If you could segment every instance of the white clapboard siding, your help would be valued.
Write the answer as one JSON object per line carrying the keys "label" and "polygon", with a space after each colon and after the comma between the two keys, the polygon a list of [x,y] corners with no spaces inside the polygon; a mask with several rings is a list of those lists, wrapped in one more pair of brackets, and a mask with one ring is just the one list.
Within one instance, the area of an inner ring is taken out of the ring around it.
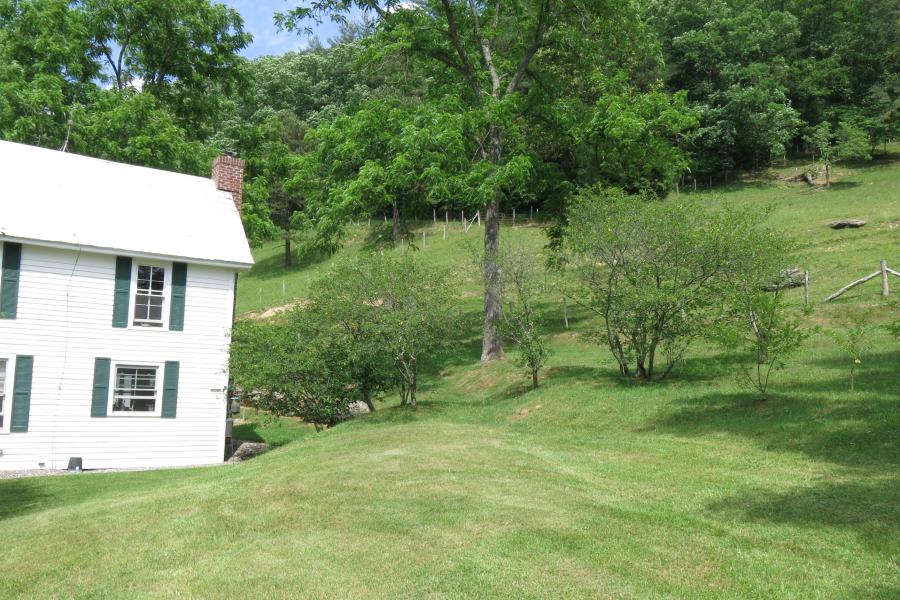
{"label": "white clapboard siding", "polygon": [[[112,328],[115,256],[29,245],[23,245],[17,319],[0,319],[0,356],[34,355],[34,367],[28,432],[0,434],[0,469],[65,468],[70,457],[82,457],[85,468],[180,466],[217,463],[223,460],[228,356],[233,301],[234,269],[196,264],[188,265],[183,332],[152,328]],[[180,361],[180,371],[176,419],[165,419],[158,416],[112,416],[91,418],[94,358],[107,356],[115,362],[158,363]],[[7,378],[6,420],[10,419],[13,378],[10,372]]]}

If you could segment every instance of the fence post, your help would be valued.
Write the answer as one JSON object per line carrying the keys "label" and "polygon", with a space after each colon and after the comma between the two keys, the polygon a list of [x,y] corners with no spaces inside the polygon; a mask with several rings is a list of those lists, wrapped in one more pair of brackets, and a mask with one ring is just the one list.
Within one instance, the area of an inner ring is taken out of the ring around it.
{"label": "fence post", "polygon": [[433,224],[436,225],[436,209],[433,209]]}
{"label": "fence post", "polygon": [[425,248],[426,240],[426,235],[424,231],[422,233],[422,246],[423,250]]}
{"label": "fence post", "polygon": [[809,301],[809,272],[805,270],[804,275],[804,305],[808,305]]}
{"label": "fence post", "polygon": [[889,296],[890,291],[889,288],[888,272],[887,267],[887,260],[880,260],[880,266],[882,282],[882,295],[885,297]]}
{"label": "fence post", "polygon": [[461,210],[461,225],[464,229],[465,227],[465,223],[464,210]]}
{"label": "fence post", "polygon": [[515,226],[516,218],[516,212],[514,207],[512,210],[512,225]]}
{"label": "fence post", "polygon": [[529,220],[532,221],[533,221],[533,215],[534,211],[533,206],[532,204],[529,208],[530,208],[530,213]]}
{"label": "fence post", "polygon": [[476,214],[477,222],[479,227],[481,226],[480,215],[480,209]]}
{"label": "fence post", "polygon": [[569,327],[568,317],[567,312],[567,300],[565,294],[562,299],[563,307],[563,312],[565,328],[568,329]]}

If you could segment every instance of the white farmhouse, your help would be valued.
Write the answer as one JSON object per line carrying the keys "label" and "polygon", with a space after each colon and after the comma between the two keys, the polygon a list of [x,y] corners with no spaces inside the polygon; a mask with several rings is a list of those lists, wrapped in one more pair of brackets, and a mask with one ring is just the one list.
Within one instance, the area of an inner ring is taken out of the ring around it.
{"label": "white farmhouse", "polygon": [[81,457],[85,468],[182,466],[222,462],[227,412],[228,359],[237,272],[253,265],[240,218],[243,161],[222,156],[213,163],[212,180],[117,163],[0,141],[0,440],[0,469],[66,468],[70,457]]}

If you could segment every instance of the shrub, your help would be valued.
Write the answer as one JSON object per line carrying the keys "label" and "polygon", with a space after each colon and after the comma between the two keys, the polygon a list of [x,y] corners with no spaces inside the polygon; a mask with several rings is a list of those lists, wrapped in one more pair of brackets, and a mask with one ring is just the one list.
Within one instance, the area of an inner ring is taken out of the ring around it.
{"label": "shrub", "polygon": [[[769,275],[778,272],[779,254],[785,246],[784,240],[760,225],[761,217],[758,213],[731,209],[709,210],[685,197],[661,201],[645,196],[630,196],[618,190],[604,190],[583,193],[574,200],[568,211],[567,243],[577,260],[574,265],[586,300],[581,302],[601,318],[603,324],[599,336],[610,349],[623,375],[649,381],[666,377],[681,358],[692,340],[710,330],[712,322],[736,293],[755,287]],[[664,357],[664,366],[659,367],[658,354]]]}
{"label": "shrub", "polygon": [[539,372],[549,357],[548,345],[540,330],[542,324],[540,316],[535,307],[536,298],[543,286],[543,275],[540,260],[533,252],[524,247],[507,244],[501,252],[500,260],[503,294],[503,309],[500,329],[503,336],[509,341],[515,344],[519,352],[516,358],[516,364],[526,369],[531,378],[533,389],[539,386]]}
{"label": "shrub", "polygon": [[736,296],[728,318],[718,322],[716,338],[727,349],[737,351],[741,360],[740,367],[744,380],[759,392],[763,400],[767,399],[770,379],[775,372],[786,367],[787,360],[797,352],[809,334],[801,327],[800,320],[790,314],[785,304],[782,289],[769,293],[762,291],[745,291]]}
{"label": "shrub", "polygon": [[863,357],[870,347],[871,341],[869,337],[873,331],[873,327],[868,325],[857,325],[839,330],[832,330],[825,332],[831,337],[846,356],[847,363],[849,368],[849,380],[851,392],[855,390],[855,377],[857,369],[861,367],[863,361]]}
{"label": "shrub", "polygon": [[236,385],[244,391],[244,395],[258,408],[280,415],[295,416],[315,425],[317,429],[332,426],[346,417],[351,400],[346,373],[346,364],[342,348],[324,335],[319,335],[314,318],[301,308],[296,308],[277,320],[269,321],[243,320],[235,323],[231,351],[231,373]]}

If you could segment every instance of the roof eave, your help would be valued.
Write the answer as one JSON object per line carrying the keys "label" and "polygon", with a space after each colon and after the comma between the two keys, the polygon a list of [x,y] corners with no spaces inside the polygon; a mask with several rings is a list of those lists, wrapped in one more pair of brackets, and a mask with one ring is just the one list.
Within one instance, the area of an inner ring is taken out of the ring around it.
{"label": "roof eave", "polygon": [[6,241],[60,249],[80,251],[116,256],[128,256],[138,258],[144,258],[152,260],[167,260],[221,267],[239,270],[247,270],[254,266],[252,262],[248,263],[236,261],[169,255],[113,248],[108,248],[74,243],[16,237],[0,234],[0,241]]}

